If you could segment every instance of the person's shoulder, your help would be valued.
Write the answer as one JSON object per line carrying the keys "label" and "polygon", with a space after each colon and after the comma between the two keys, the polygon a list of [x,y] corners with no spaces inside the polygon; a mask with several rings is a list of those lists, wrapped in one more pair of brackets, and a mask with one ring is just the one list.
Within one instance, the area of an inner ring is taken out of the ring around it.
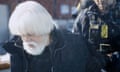
{"label": "person's shoulder", "polygon": [[66,44],[71,46],[71,45],[75,46],[73,45],[86,45],[86,44],[85,40],[81,34],[77,34],[73,33],[70,31],[66,29],[57,29],[56,33],[57,31],[57,39],[60,39],[58,40],[62,39],[62,42],[63,40]]}
{"label": "person's shoulder", "polygon": [[66,30],[62,31],[62,32],[64,43],[65,47],[66,45],[65,49],[71,50],[74,51],[79,54],[80,51],[80,53],[89,54],[88,47],[89,46],[85,39],[80,35],[79,34],[75,34],[70,31],[67,31]]}
{"label": "person's shoulder", "polygon": [[81,19],[83,19],[87,17],[88,17],[89,13],[92,13],[93,11],[93,5],[90,6],[86,8],[82,9],[81,10],[79,13],[81,17]]}
{"label": "person's shoulder", "polygon": [[63,37],[67,38],[65,37],[72,39],[70,38],[74,38],[74,39],[82,36],[80,36],[80,35],[72,33],[72,32],[66,29],[61,29],[63,30],[59,30],[62,32],[63,36]]}
{"label": "person's shoulder", "polygon": [[66,30],[62,30],[63,39],[66,41],[68,42],[66,43],[72,43],[74,45],[85,45],[86,43],[84,38],[83,38],[81,34],[77,34],[73,33],[70,31]]}

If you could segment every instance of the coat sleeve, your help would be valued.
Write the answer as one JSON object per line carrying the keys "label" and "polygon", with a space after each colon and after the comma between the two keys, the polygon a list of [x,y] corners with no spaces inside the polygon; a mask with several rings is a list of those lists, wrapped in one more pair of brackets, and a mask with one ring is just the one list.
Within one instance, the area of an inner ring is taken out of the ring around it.
{"label": "coat sleeve", "polygon": [[25,72],[26,68],[25,70],[26,66],[26,62],[24,50],[21,48],[19,48],[13,45],[15,44],[14,41],[9,41],[7,42],[3,45],[3,47],[7,52],[11,54],[10,58],[11,66],[11,72]]}
{"label": "coat sleeve", "polygon": [[26,64],[24,59],[23,56],[18,55],[16,54],[12,55],[11,56],[11,72],[27,72],[24,70],[28,70],[24,68],[27,66],[24,64]]}

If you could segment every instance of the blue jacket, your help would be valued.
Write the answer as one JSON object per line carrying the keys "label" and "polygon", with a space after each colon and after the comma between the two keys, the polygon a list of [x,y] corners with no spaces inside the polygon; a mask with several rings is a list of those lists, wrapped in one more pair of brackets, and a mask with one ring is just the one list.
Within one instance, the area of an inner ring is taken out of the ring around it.
{"label": "blue jacket", "polygon": [[[81,36],[71,34],[71,32],[65,31],[55,30],[51,32],[51,35],[52,41],[50,45],[46,47],[46,49],[43,53],[42,55],[34,56],[28,54],[23,50],[22,46],[19,46],[23,43],[18,39],[20,39],[19,37],[15,37],[12,41],[7,42],[4,46],[4,47],[8,53],[9,52],[11,55],[11,72],[100,72],[101,69],[104,64],[104,60],[103,60],[101,55],[101,58],[97,52],[91,48],[88,47],[90,47],[84,40]],[[15,44],[18,43],[19,45]],[[20,41],[17,41],[18,40]]]}

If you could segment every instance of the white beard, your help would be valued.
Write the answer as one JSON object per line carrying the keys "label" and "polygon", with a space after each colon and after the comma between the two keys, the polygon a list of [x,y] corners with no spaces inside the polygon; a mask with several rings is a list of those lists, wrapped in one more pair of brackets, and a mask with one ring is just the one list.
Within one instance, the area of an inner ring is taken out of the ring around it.
{"label": "white beard", "polygon": [[[43,39],[45,40],[41,41],[41,43],[37,43],[32,41],[30,42],[23,42],[23,46],[25,51],[29,54],[34,55],[40,55],[44,52],[45,48],[48,44],[48,40],[47,39]],[[32,45],[32,46],[31,47],[31,45]]]}

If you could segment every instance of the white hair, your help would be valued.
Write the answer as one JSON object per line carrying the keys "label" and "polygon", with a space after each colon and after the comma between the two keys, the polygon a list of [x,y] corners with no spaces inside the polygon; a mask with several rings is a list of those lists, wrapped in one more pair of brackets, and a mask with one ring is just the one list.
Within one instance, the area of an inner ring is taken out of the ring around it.
{"label": "white hair", "polygon": [[51,16],[45,8],[40,4],[34,1],[26,1],[22,3],[21,3],[18,5],[16,7],[11,16],[9,20],[9,26],[10,32],[14,35],[21,35],[32,34],[39,35],[44,34],[48,34],[54,29],[55,23],[52,18]]}

